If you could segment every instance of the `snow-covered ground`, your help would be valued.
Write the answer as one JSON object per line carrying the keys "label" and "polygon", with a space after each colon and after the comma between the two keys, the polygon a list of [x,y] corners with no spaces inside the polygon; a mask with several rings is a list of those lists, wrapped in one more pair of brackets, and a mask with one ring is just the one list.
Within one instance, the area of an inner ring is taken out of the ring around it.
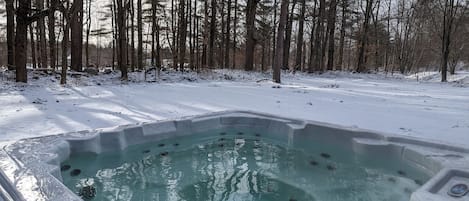
{"label": "snow-covered ground", "polygon": [[233,109],[249,110],[297,118],[312,120],[368,129],[458,144],[464,146],[469,145],[469,72],[462,72],[450,79],[451,83],[437,83],[437,73],[426,73],[408,76],[374,74],[328,73],[322,75],[292,74],[285,74],[281,86],[269,81],[270,74],[220,70],[198,75],[194,73],[164,72],[156,84],[143,82],[143,73],[132,73],[130,83],[123,84],[119,81],[117,73],[95,76],[75,75],[64,88],[58,85],[58,76],[53,75],[45,76],[31,73],[31,83],[22,86],[11,81],[12,75],[4,72],[0,77],[0,141],[10,141],[24,138],[68,132],[159,120]]}

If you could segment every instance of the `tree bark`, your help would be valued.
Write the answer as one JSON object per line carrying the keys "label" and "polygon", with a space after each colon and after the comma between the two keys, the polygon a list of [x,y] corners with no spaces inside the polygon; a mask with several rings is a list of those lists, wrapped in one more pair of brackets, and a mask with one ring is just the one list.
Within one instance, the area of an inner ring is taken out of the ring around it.
{"label": "tree bark", "polygon": [[331,0],[330,3],[329,9],[328,24],[329,44],[328,51],[328,57],[327,70],[332,71],[334,67],[334,63],[335,43],[335,31],[336,13],[337,1],[335,0]]}
{"label": "tree bark", "polygon": [[[137,64],[137,68],[141,70],[144,68],[143,63],[143,32],[142,13],[142,0],[138,0],[137,3],[137,35],[138,33],[137,40]],[[152,8],[152,22],[156,22],[156,6],[153,0],[151,4]],[[154,39],[154,34],[152,31],[152,42]],[[151,27],[155,27],[155,23],[153,23]]]}
{"label": "tree bark", "polygon": [[232,63],[233,61],[232,68],[233,69],[237,68],[236,67],[236,60],[237,42],[236,38],[237,36],[237,32],[238,14],[238,0],[235,0],[234,10],[235,14],[234,12],[233,32],[233,56]]}
{"label": "tree bark", "polygon": [[322,72],[323,70],[324,57],[323,53],[322,53],[325,48],[325,44],[323,42],[324,35],[323,31],[324,27],[325,9],[325,0],[320,0],[319,10],[319,14],[317,24],[317,29],[315,35],[315,40],[314,47],[316,48],[315,52],[314,61],[314,67],[316,71]]}
{"label": "tree bark", "polygon": [[55,27],[55,23],[56,19],[55,16],[55,12],[57,8],[58,1],[56,0],[51,0],[49,10],[50,10],[48,18],[49,41],[49,47],[50,67],[55,70],[56,68],[56,42]]}
{"label": "tree bark", "polygon": [[76,6],[77,11],[72,15],[70,24],[71,28],[71,69],[80,72],[82,71],[82,56],[83,44],[82,40],[83,36],[83,0],[74,0],[73,4],[77,5]]}
{"label": "tree bark", "polygon": [[210,27],[209,48],[208,54],[209,52],[208,59],[208,64],[209,68],[214,68],[214,52],[216,36],[216,15],[217,11],[216,7],[217,5],[216,0],[212,0],[211,3],[211,8]]}
{"label": "tree bark", "polygon": [[300,13],[298,33],[297,40],[297,45],[296,49],[297,53],[296,56],[296,60],[294,70],[300,70],[302,69],[303,53],[304,33],[304,26],[306,7],[306,0],[302,0],[301,4],[302,4],[301,10]]}
{"label": "tree bark", "polygon": [[356,70],[358,73],[363,72],[366,70],[365,63],[365,54],[366,46],[368,41],[369,21],[371,13],[372,8],[373,0],[366,0],[365,20],[364,21],[362,29],[363,29],[361,35],[359,50],[358,58],[358,62]]}
{"label": "tree bark", "polygon": [[186,8],[185,6],[186,0],[181,0],[179,6],[179,29],[178,27],[179,34],[178,32],[179,40],[179,48],[178,46],[179,54],[179,68],[181,72],[184,72],[185,57],[186,49],[186,44],[187,26],[186,13],[185,15]]}
{"label": "tree bark", "polygon": [[85,41],[86,39],[85,46],[85,67],[90,67],[89,58],[89,40],[91,25],[91,0],[87,0],[87,11],[86,32]]}
{"label": "tree bark", "polygon": [[225,68],[229,68],[230,46],[231,48],[230,43],[231,37],[230,39],[231,15],[231,0],[228,0],[227,7],[228,8],[227,15],[226,26],[225,51],[224,66]]}
{"label": "tree bark", "polygon": [[15,1],[13,0],[6,0],[6,5],[5,5],[7,17],[7,59],[8,69],[11,70],[15,69],[15,56],[14,58],[15,50],[14,51],[15,43],[15,10],[14,5]]}
{"label": "tree bark", "polygon": [[131,71],[135,71],[135,70],[136,65],[138,69],[137,63],[139,63],[135,60],[137,60],[137,56],[135,50],[135,22],[134,24],[135,15],[134,0],[131,0],[130,4],[131,25],[131,30],[130,28],[131,34],[131,49],[130,53],[131,57]]}
{"label": "tree bark", "polygon": [[[39,48],[38,54],[39,58],[39,63],[41,68],[47,68],[48,64],[47,59],[47,49],[45,31],[45,22],[43,18],[41,18],[37,20],[37,31],[38,36],[37,45]],[[45,9],[44,8],[44,0],[36,0],[36,9],[41,10]]]}
{"label": "tree bark", "polygon": [[339,50],[338,62],[335,69],[341,71],[343,68],[344,53],[345,35],[346,17],[347,10],[348,4],[347,0],[342,0],[342,5],[341,3],[342,10],[341,27],[340,31]]}
{"label": "tree bark", "polygon": [[[128,80],[127,69],[127,60],[126,49],[127,45],[126,30],[126,17],[125,0],[117,0],[117,17],[118,39],[118,48],[119,52],[118,57],[118,66],[121,71],[121,80],[126,81]],[[72,40],[73,42],[73,37]]]}
{"label": "tree bark", "polygon": [[62,52],[61,71],[61,79],[60,83],[63,85],[65,85],[67,81],[66,77],[67,73],[68,65],[68,50],[69,36],[70,24],[69,20],[71,20],[66,18],[68,17],[64,17],[63,24],[64,24],[63,31],[62,48]]}
{"label": "tree bark", "polygon": [[26,68],[27,50],[27,29],[29,24],[27,19],[30,8],[30,0],[20,0],[19,5],[16,11],[17,14],[16,19],[16,26],[15,49],[15,53],[16,75],[16,81],[19,82],[27,83],[27,72]]}
{"label": "tree bark", "polygon": [[283,57],[283,63],[282,68],[286,70],[289,69],[290,50],[291,39],[292,31],[292,27],[294,19],[294,13],[295,7],[297,3],[297,0],[293,0],[293,2],[291,10],[290,15],[288,18],[287,26],[285,32],[284,46]]}
{"label": "tree bark", "polygon": [[315,37],[317,31],[315,30],[317,25],[319,24],[319,21],[315,19],[319,17],[316,17],[317,4],[317,0],[314,0],[314,5],[312,17],[312,23],[310,35],[310,45],[309,49],[310,49],[309,55],[308,68],[308,73],[313,73],[315,70],[315,63],[314,65],[315,60],[314,58],[316,54],[316,50],[317,51],[315,47],[316,42]]}
{"label": "tree bark", "polygon": [[31,45],[30,43],[31,53],[31,60],[33,69],[37,68],[36,57],[36,48],[34,36],[34,29],[32,25],[32,24],[29,25],[30,35],[30,41]]}
{"label": "tree bark", "polygon": [[248,0],[246,10],[246,41],[245,62],[245,69],[246,71],[250,71],[254,70],[254,53],[256,40],[255,39],[255,21],[257,2],[258,4],[259,0]]}
{"label": "tree bark", "polygon": [[280,21],[278,26],[278,30],[276,48],[275,54],[276,54],[274,62],[273,75],[273,81],[276,83],[281,83],[281,77],[280,72],[281,66],[283,63],[283,51],[285,27],[287,22],[288,8],[289,0],[282,0],[281,6]]}

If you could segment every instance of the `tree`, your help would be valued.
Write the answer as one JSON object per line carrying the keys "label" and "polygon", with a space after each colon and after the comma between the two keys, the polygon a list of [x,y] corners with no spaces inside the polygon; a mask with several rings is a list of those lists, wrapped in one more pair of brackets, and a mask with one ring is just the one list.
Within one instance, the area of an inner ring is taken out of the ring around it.
{"label": "tree", "polygon": [[281,83],[281,78],[280,73],[281,65],[283,64],[284,38],[285,28],[287,21],[288,8],[289,0],[282,0],[281,6],[280,19],[278,27],[277,36],[276,49],[275,54],[276,54],[274,62],[273,75],[273,81],[277,83]]}
{"label": "tree", "polygon": [[227,12],[226,33],[225,38],[225,50],[224,67],[227,68],[228,68],[230,64],[229,60],[230,54],[230,47],[231,49],[230,42],[231,38],[230,37],[231,19],[231,15],[232,1],[230,0],[228,0],[227,5],[228,10]]}
{"label": "tree", "polygon": [[316,55],[317,51],[315,47],[317,40],[314,39],[318,36],[317,35],[316,27],[319,23],[319,21],[315,19],[319,18],[316,16],[317,0],[314,0],[314,4],[312,16],[312,22],[310,34],[310,51],[308,65],[308,73],[312,73],[316,70],[315,69],[314,63],[316,62],[314,58]]}
{"label": "tree", "polygon": [[[141,69],[145,68],[143,66],[143,36],[142,9],[142,0],[137,0],[137,47],[137,68],[141,70]],[[153,12],[156,12],[156,3],[152,1],[151,7],[152,12],[152,20],[156,20],[154,18],[157,16],[153,16]],[[152,36],[154,36],[154,34],[152,31]],[[153,39],[155,37],[152,37],[152,41]]]}
{"label": "tree", "polygon": [[179,25],[178,29],[179,33],[178,32],[179,40],[179,48],[178,46],[179,54],[179,68],[182,73],[184,70],[185,59],[187,36],[186,38],[187,32],[187,21],[185,11],[186,11],[185,2],[187,0],[181,0],[179,4]]}
{"label": "tree", "polygon": [[217,5],[216,0],[211,0],[211,7],[210,26],[209,38],[208,57],[208,65],[210,68],[214,68],[214,53],[215,49],[216,31],[216,27],[217,19],[216,21]]}
{"label": "tree", "polygon": [[344,52],[345,40],[346,26],[347,20],[347,16],[348,0],[341,0],[342,15],[341,20],[340,34],[339,45],[339,50],[338,61],[335,69],[341,71],[343,68]]}
{"label": "tree", "polygon": [[61,72],[61,79],[60,83],[63,85],[66,84],[66,75],[68,67],[68,47],[69,37],[70,33],[69,32],[71,25],[72,16],[77,15],[75,14],[79,12],[79,9],[80,5],[76,4],[72,4],[71,8],[69,5],[69,1],[65,1],[66,5],[61,4],[57,4],[58,8],[62,13],[63,19],[62,24],[63,32],[62,47],[62,51]]}
{"label": "tree", "polygon": [[450,48],[453,33],[454,33],[459,23],[456,23],[457,19],[458,12],[462,9],[464,14],[465,8],[466,10],[466,5],[461,5],[461,2],[458,0],[444,0],[443,15],[442,21],[441,54],[441,72],[442,76],[441,81],[443,82],[447,82],[447,76],[449,57],[451,49]]}
{"label": "tree", "polygon": [[329,37],[329,42],[328,40],[329,45],[328,50],[328,57],[327,70],[333,70],[334,64],[335,41],[335,31],[336,13],[337,1],[335,0],[331,0],[330,3],[329,9],[328,24],[328,30],[327,30]]}
{"label": "tree", "polygon": [[85,65],[86,67],[90,67],[89,58],[89,39],[91,28],[91,0],[86,0],[87,8],[87,12],[86,29],[86,33],[85,50],[85,60],[86,58]]}
{"label": "tree", "polygon": [[15,21],[14,23],[15,17],[15,10],[14,5],[15,1],[13,0],[5,0],[6,2],[7,23],[7,59],[8,69],[12,71],[15,67],[15,59],[14,54],[15,54],[14,50],[15,44]]}
{"label": "tree", "polygon": [[[128,80],[127,67],[128,69],[127,62],[127,47],[126,26],[126,11],[128,8],[129,4],[124,0],[116,0],[117,6],[117,18],[118,40],[118,53],[119,51],[118,58],[118,66],[121,72],[121,80],[126,81]],[[72,68],[73,66],[73,59],[72,61]],[[73,38],[73,34],[72,32],[72,36]]]}
{"label": "tree", "polygon": [[16,77],[16,81],[19,82],[27,83],[27,72],[26,68],[27,56],[27,41],[28,27],[31,23],[43,18],[49,14],[49,10],[42,10],[35,13],[29,16],[31,9],[31,0],[18,0],[18,6],[16,12],[16,26],[15,47],[15,51]]}
{"label": "tree", "polygon": [[[38,36],[37,45],[38,49],[39,63],[41,68],[47,68],[47,51],[46,44],[45,27],[45,23],[44,18],[41,18],[37,20],[37,32]],[[41,10],[45,9],[44,8],[44,0],[36,0],[36,9]]]}
{"label": "tree", "polygon": [[50,11],[48,16],[48,20],[49,40],[49,52],[50,64],[50,68],[55,69],[56,67],[56,44],[55,27],[55,23],[56,21],[55,16],[55,12],[59,3],[58,0],[50,0]]}
{"label": "tree", "polygon": [[317,19],[317,29],[315,35],[315,41],[314,46],[316,49],[314,57],[314,62],[315,70],[320,72],[323,71],[324,60],[324,56],[323,52],[325,52],[324,33],[323,34],[324,30],[325,12],[326,3],[325,0],[320,0],[319,7],[319,15]]}
{"label": "tree", "polygon": [[256,8],[259,1],[260,0],[248,0],[246,10],[246,41],[245,62],[245,69],[246,71],[250,71],[254,70],[254,53],[256,41],[255,34],[255,28]]}
{"label": "tree", "polygon": [[79,72],[82,71],[82,63],[83,35],[83,0],[74,0],[72,6],[75,5],[76,9],[77,9],[71,17],[70,25],[71,27],[71,69]]}
{"label": "tree", "polygon": [[282,68],[285,69],[289,69],[290,49],[291,40],[292,30],[293,20],[294,22],[295,7],[296,5],[298,0],[293,0],[292,9],[291,7],[290,15],[288,18],[285,33],[283,57],[283,63]]}
{"label": "tree", "polygon": [[358,73],[363,72],[366,70],[365,63],[365,54],[366,46],[368,42],[368,41],[369,22],[372,10],[373,0],[366,0],[366,6],[364,23],[363,24],[361,34],[359,49],[358,58],[358,62],[356,70]]}
{"label": "tree", "polygon": [[295,62],[296,60],[294,70],[299,70],[302,68],[303,52],[303,48],[302,48],[304,41],[304,24],[305,20],[306,4],[306,0],[302,0],[301,3],[301,8],[299,20],[299,24],[297,40],[297,45],[296,50],[297,52]]}

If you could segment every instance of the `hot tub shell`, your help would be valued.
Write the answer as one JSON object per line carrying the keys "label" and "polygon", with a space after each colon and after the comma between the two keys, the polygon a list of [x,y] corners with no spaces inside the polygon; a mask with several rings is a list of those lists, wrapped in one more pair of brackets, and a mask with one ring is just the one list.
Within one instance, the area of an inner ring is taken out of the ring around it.
{"label": "hot tub shell", "polygon": [[263,129],[268,133],[286,138],[289,142],[299,135],[315,135],[322,140],[330,141],[339,146],[347,147],[356,154],[380,154],[387,156],[397,157],[433,177],[412,195],[411,201],[444,201],[469,200],[469,194],[459,199],[448,195],[448,191],[453,185],[461,183],[469,184],[469,149],[454,145],[366,130],[339,126],[325,123],[279,117],[272,115],[246,111],[226,111],[151,123],[143,123],[112,128],[78,132],[20,140],[5,146],[0,152],[0,200],[46,200],[57,201],[68,200],[72,201],[81,199],[61,183],[62,179],[60,168],[61,163],[70,157],[71,153],[89,152],[100,153],[110,151],[122,150],[129,146],[160,140],[164,138],[189,135],[215,129],[234,128],[250,128]]}

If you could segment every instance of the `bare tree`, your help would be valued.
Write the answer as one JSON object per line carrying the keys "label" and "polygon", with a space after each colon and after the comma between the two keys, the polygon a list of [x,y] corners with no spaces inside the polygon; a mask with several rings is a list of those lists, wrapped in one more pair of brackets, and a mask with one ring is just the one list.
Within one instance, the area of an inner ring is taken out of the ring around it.
{"label": "bare tree", "polygon": [[208,65],[210,68],[214,68],[215,67],[214,58],[215,45],[216,35],[216,25],[217,19],[216,21],[217,5],[217,1],[215,0],[211,0],[211,7],[210,26],[209,40],[208,55]]}
{"label": "bare tree", "polygon": [[73,3],[75,6],[77,10],[74,15],[72,15],[70,23],[71,29],[71,69],[75,70],[76,71],[82,71],[82,58],[83,52],[82,54],[83,44],[83,0],[74,0]]}
{"label": "bare tree", "polygon": [[285,69],[289,69],[290,52],[290,48],[292,31],[292,27],[294,19],[295,12],[295,8],[298,0],[293,0],[292,5],[291,11],[290,12],[290,16],[288,17],[287,24],[285,32],[284,46],[283,59],[283,63],[282,68]]}
{"label": "bare tree", "polygon": [[49,40],[49,47],[50,67],[53,69],[57,68],[56,67],[56,44],[55,25],[56,21],[55,16],[55,12],[59,3],[58,0],[50,0],[50,8],[49,6],[50,11],[48,16],[48,20]]}
{"label": "bare tree", "polygon": [[347,16],[348,0],[341,0],[342,15],[341,20],[340,36],[339,43],[339,52],[338,61],[336,66],[336,70],[342,70],[343,68],[344,52],[345,40],[346,26],[347,20]]}
{"label": "bare tree", "polygon": [[30,15],[31,7],[31,0],[18,0],[18,6],[16,10],[16,25],[15,48],[15,53],[16,75],[16,82],[22,82],[27,83],[27,73],[26,69],[27,55],[27,39],[28,27],[31,23],[43,18],[48,15],[49,10],[42,10]]}
{"label": "bare tree", "polygon": [[273,67],[273,81],[277,83],[281,83],[281,76],[280,74],[281,66],[283,63],[283,56],[284,46],[283,48],[284,42],[284,38],[285,28],[287,21],[288,10],[289,4],[289,0],[282,0],[281,6],[280,19],[278,27],[277,36],[276,51],[275,55],[276,54]]}
{"label": "bare tree", "polygon": [[358,58],[358,62],[356,70],[358,72],[363,72],[366,70],[365,63],[365,55],[366,45],[368,41],[369,22],[371,14],[373,2],[373,0],[366,0],[366,4],[365,17],[364,22],[362,27],[360,43],[359,48]]}
{"label": "bare tree", "polygon": [[336,17],[336,13],[337,1],[335,0],[331,0],[330,3],[328,17],[328,23],[327,30],[329,37],[328,36],[329,42],[328,40],[329,45],[328,50],[328,57],[327,55],[328,61],[327,66],[327,70],[333,70],[334,66],[334,62],[335,44],[335,29]]}
{"label": "bare tree", "polygon": [[299,24],[297,40],[297,45],[296,49],[297,53],[296,56],[296,60],[294,70],[300,70],[302,67],[302,61],[304,61],[303,56],[303,48],[302,48],[304,41],[304,24],[305,20],[306,4],[306,0],[301,0],[301,8],[299,20]]}
{"label": "bare tree", "polygon": [[250,71],[254,70],[254,53],[256,41],[255,34],[255,26],[256,8],[259,1],[260,0],[248,0],[246,10],[246,42],[245,63],[245,69],[246,71]]}
{"label": "bare tree", "polygon": [[[118,58],[118,66],[121,72],[121,79],[125,81],[128,80],[128,76],[127,71],[128,71],[127,60],[127,47],[126,26],[126,16],[127,12],[126,11],[128,8],[129,4],[124,0],[117,0],[117,18],[118,40],[118,53],[119,51]],[[73,59],[72,61],[72,68],[73,66]],[[73,33],[72,32],[72,37],[73,37]],[[73,38],[72,39],[73,42]]]}
{"label": "bare tree", "polygon": [[179,34],[178,32],[179,40],[179,48],[178,46],[179,54],[179,68],[182,73],[184,71],[185,57],[186,50],[187,28],[187,21],[185,11],[186,13],[185,1],[187,0],[181,0],[179,4],[179,29],[178,27]]}
{"label": "bare tree", "polygon": [[15,15],[15,10],[14,3],[15,5],[15,0],[5,0],[6,2],[6,6],[5,4],[6,9],[7,19],[7,59],[8,69],[12,71],[15,67],[14,47],[15,39]]}
{"label": "bare tree", "polygon": [[441,69],[442,77],[441,82],[447,82],[447,76],[449,57],[451,49],[450,48],[452,37],[458,25],[457,20],[458,16],[457,16],[461,9],[463,10],[462,13],[464,13],[466,9],[466,4],[462,5],[461,4],[460,0],[444,0],[443,15],[442,22],[441,53]]}

